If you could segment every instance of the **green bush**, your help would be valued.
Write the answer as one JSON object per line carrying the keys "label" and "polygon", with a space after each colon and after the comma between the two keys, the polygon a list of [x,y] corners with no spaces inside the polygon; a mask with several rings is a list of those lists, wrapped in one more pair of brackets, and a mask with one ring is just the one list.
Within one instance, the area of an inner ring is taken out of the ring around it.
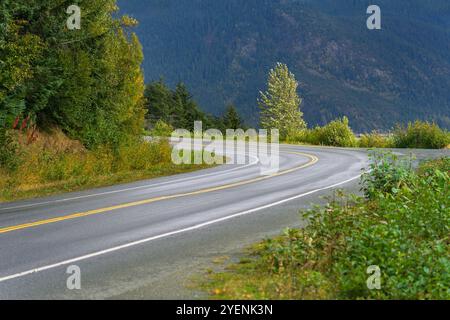
{"label": "green bush", "polygon": [[[449,207],[450,195],[449,190],[450,180],[449,173],[434,169],[427,175],[410,174],[402,187],[398,189],[389,197],[385,196],[383,187],[375,197],[376,201],[362,204],[357,216],[352,218],[354,229],[352,233],[347,233],[345,249],[340,252],[333,270],[339,275],[341,291],[340,296],[346,298],[420,299],[450,299],[450,292],[448,285],[450,281],[450,262],[448,251],[450,216]],[[368,265],[378,265],[382,273],[382,281],[381,290],[368,290],[365,283],[367,276],[363,273]],[[347,276],[352,273],[356,276]]]}
{"label": "green bush", "polygon": [[411,181],[411,177],[414,173],[412,167],[411,159],[399,159],[399,157],[390,152],[373,152],[368,155],[371,161],[369,167],[369,172],[364,174],[362,177],[362,189],[366,198],[372,199],[378,195],[383,195],[383,196],[397,193],[401,188],[406,187]]}
{"label": "green bush", "polygon": [[15,170],[19,166],[20,162],[19,151],[19,147],[17,142],[13,135],[9,131],[0,128],[0,166],[8,170]]}
{"label": "green bush", "polygon": [[308,129],[304,129],[294,133],[289,133],[291,134],[287,135],[285,139],[287,143],[308,143],[312,144],[311,140],[309,136],[311,130]]}
{"label": "green bush", "polygon": [[361,135],[360,139],[359,140],[359,147],[364,148],[388,148],[393,146],[393,144],[391,140],[391,138],[382,136],[382,135],[374,131],[374,132],[366,134]]}
{"label": "green bush", "polygon": [[150,132],[150,135],[153,137],[170,137],[174,129],[171,125],[166,123],[162,120],[161,119],[157,121],[154,126]]}
{"label": "green bush", "polygon": [[354,134],[349,126],[349,122],[347,117],[343,117],[342,119],[337,119],[333,121],[322,127],[317,127],[312,130],[311,133],[307,134],[307,139],[309,139],[312,143],[317,144],[329,146],[344,147],[354,147],[356,144],[356,140]]}
{"label": "green bush", "polygon": [[450,133],[439,128],[436,124],[427,122],[416,121],[413,123],[409,123],[406,127],[398,125],[394,131],[393,137],[394,141],[394,146],[398,148],[415,148],[438,149],[447,147],[450,143]]}
{"label": "green bush", "polygon": [[425,176],[432,175],[435,171],[436,169],[441,171],[444,172],[450,172],[450,157],[444,157],[436,159],[433,160],[429,160],[422,162],[418,170],[419,174],[423,176]]}
{"label": "green bush", "polygon": [[391,137],[385,137],[376,132],[362,135],[358,141],[355,137],[351,129],[347,118],[343,117],[342,119],[337,119],[322,127],[318,126],[313,129],[306,129],[293,133],[286,137],[286,142],[291,143],[304,143],[318,145],[344,147],[379,148],[420,148],[437,149],[444,148],[450,145],[450,132],[441,129],[435,124],[426,122],[416,121],[405,126],[397,125]]}
{"label": "green bush", "polygon": [[320,145],[340,147],[354,147],[357,145],[355,136],[349,125],[348,117],[344,117],[341,119],[337,119],[322,127],[317,126],[315,129],[305,129],[295,133],[291,133],[286,139],[287,142],[294,143],[306,143],[316,145]]}

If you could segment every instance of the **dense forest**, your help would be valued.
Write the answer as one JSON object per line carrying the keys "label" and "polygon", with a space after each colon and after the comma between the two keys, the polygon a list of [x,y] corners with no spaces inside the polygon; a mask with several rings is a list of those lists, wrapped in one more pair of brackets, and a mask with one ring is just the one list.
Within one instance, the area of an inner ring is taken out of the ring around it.
{"label": "dense forest", "polygon": [[[141,65],[143,57],[141,46],[137,37],[130,29],[137,23],[128,17],[114,18],[118,8],[115,0],[63,1],[45,0],[1,0],[0,7],[0,126],[4,134],[4,128],[37,125],[41,129],[57,126],[72,138],[81,140],[84,145],[90,148],[102,144],[116,144],[124,136],[141,133],[145,112],[143,102],[144,85]],[[81,29],[69,30],[66,21],[70,16],[66,12],[68,7],[75,3],[81,6]]]}
{"label": "dense forest", "polygon": [[388,130],[396,123],[418,119],[434,121],[442,127],[450,128],[450,3],[446,0],[422,1],[401,0],[397,1],[381,0],[376,3],[382,8],[382,30],[369,31],[366,26],[366,10],[371,1],[363,0],[342,1],[322,0],[234,0],[218,1],[196,0],[118,0],[121,11],[137,18],[141,22],[136,29],[144,48],[145,58],[143,65],[147,82],[155,81],[163,76],[171,87],[182,81],[189,87],[194,97],[205,110],[216,115],[221,114],[227,104],[235,104],[247,122],[255,126],[258,122],[257,98],[259,91],[263,89],[268,71],[278,62],[285,62],[300,82],[298,92],[303,98],[303,110],[306,122],[311,126],[324,124],[337,117],[347,115],[354,130],[360,132],[376,129]]}

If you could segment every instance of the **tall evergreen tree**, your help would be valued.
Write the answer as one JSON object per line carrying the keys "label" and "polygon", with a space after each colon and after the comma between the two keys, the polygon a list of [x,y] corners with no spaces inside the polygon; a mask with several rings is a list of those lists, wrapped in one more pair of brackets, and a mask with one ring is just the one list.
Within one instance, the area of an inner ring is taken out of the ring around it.
{"label": "tall evergreen tree", "polygon": [[145,93],[147,113],[147,117],[152,123],[156,123],[159,120],[161,120],[168,124],[173,124],[173,120],[171,115],[174,103],[173,98],[173,94],[170,88],[165,84],[163,79],[159,79],[161,80],[150,83],[146,85]]}
{"label": "tall evergreen tree", "polygon": [[278,129],[282,138],[294,133],[306,127],[306,123],[303,119],[303,114],[300,110],[301,100],[297,93],[298,83],[295,78],[294,74],[291,73],[286,65],[281,63],[277,63],[276,67],[270,70],[266,92],[260,92],[260,96],[258,104],[261,111],[260,116],[260,124],[262,128],[269,129],[273,128]]}
{"label": "tall evergreen tree", "polygon": [[239,129],[243,127],[243,124],[241,118],[238,113],[236,107],[233,105],[229,105],[226,110],[223,117],[223,124],[226,130],[227,129]]}
{"label": "tall evergreen tree", "polygon": [[179,83],[176,88],[174,92],[174,100],[177,107],[176,110],[181,110],[181,113],[176,124],[177,128],[184,128],[190,130],[194,130],[194,121],[202,121],[206,127],[210,124],[205,113],[201,111],[197,103],[194,101],[192,96],[187,89],[187,88],[183,83]]}
{"label": "tall evergreen tree", "polygon": [[147,84],[145,92],[146,101],[148,110],[147,117],[153,125],[159,120],[161,120],[175,128],[183,128],[191,131],[193,130],[195,121],[202,121],[205,129],[214,125],[216,120],[215,118],[204,113],[193,99],[191,94],[183,83],[179,83],[174,90],[172,90],[161,80]]}

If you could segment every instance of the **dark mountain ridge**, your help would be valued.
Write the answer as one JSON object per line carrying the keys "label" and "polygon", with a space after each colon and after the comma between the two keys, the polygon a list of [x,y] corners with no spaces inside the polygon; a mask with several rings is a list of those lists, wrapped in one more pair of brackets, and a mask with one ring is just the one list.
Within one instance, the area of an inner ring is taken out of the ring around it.
{"label": "dark mountain ridge", "polygon": [[204,0],[127,0],[118,2],[122,12],[136,17],[140,22],[137,32],[143,45],[145,54],[144,68],[147,82],[164,77],[171,86],[180,81],[184,82],[204,109],[215,114],[220,114],[228,103],[234,103],[251,125],[258,122],[256,102],[259,90],[264,90],[268,71],[278,61],[286,63],[300,82],[299,92],[303,99],[302,110],[309,125],[323,124],[338,116],[347,115],[355,131],[388,130],[396,123],[417,119],[431,120],[446,128],[450,126],[450,2],[445,0],[420,1],[416,0],[381,0],[377,2],[382,11],[382,30],[368,30],[366,25],[368,1],[296,0],[226,0],[222,1]]}

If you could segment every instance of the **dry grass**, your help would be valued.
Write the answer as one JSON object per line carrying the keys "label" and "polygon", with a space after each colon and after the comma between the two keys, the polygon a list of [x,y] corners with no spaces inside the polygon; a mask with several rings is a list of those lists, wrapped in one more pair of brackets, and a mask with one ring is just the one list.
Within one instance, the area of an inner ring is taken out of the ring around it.
{"label": "dry grass", "polygon": [[150,143],[133,139],[114,149],[106,146],[100,147],[94,150],[86,150],[80,142],[70,139],[59,130],[55,129],[48,133],[36,132],[31,142],[27,137],[27,133],[14,132],[14,141],[19,147],[16,155],[17,161],[17,166],[13,171],[0,167],[0,201],[9,201],[26,198],[56,194],[62,192],[75,191],[93,187],[105,186],[191,171],[207,167],[196,165],[174,165],[171,160],[171,147],[167,141],[162,141]]}

